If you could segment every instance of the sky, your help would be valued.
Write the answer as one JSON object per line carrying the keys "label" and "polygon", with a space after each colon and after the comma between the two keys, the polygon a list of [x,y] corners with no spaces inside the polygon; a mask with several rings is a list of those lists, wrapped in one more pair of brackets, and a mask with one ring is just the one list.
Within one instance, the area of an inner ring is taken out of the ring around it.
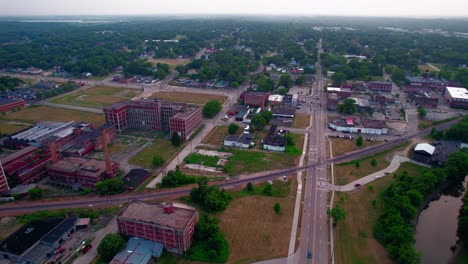
{"label": "sky", "polygon": [[243,14],[247,15],[254,14],[277,15],[334,15],[357,16],[424,17],[468,17],[468,0],[0,0],[0,16],[11,15],[154,15],[177,14]]}

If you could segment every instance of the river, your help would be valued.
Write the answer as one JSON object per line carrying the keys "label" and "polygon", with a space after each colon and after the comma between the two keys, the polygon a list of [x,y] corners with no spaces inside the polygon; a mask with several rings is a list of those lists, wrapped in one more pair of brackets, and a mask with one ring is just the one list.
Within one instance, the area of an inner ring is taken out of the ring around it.
{"label": "river", "polygon": [[468,177],[466,177],[463,185],[455,186],[447,189],[439,197],[435,197],[421,213],[417,223],[415,236],[416,240],[415,248],[422,253],[421,259],[421,263],[426,264],[440,264],[447,263],[453,254],[451,247],[455,245],[458,238],[456,233],[458,224],[459,211],[463,203],[462,198],[465,191],[463,187],[467,184]]}

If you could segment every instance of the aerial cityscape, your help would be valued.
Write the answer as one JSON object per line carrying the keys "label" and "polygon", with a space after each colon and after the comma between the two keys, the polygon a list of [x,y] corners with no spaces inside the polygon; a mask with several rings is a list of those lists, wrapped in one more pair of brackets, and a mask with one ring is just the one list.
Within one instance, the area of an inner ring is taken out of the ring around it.
{"label": "aerial cityscape", "polygon": [[394,5],[407,5],[401,10],[381,1],[315,3],[307,1],[240,1],[236,4],[223,0],[175,1],[121,0],[111,1],[0,0],[0,264],[50,264],[242,263],[275,264],[468,263],[468,91],[468,4],[463,1],[395,1]]}

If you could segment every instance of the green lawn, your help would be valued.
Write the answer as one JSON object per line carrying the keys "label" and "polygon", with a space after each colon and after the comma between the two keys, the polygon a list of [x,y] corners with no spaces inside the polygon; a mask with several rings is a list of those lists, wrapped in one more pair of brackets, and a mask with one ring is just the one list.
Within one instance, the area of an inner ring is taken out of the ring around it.
{"label": "green lawn", "polygon": [[72,105],[77,106],[95,108],[101,108],[105,106],[108,106],[120,101],[129,100],[137,95],[139,91],[135,89],[131,89],[116,87],[99,86],[95,86],[84,90],[80,90],[76,92],[70,93],[61,97],[50,100],[50,102],[58,104]]}
{"label": "green lawn", "polygon": [[151,144],[146,147],[141,151],[134,156],[129,159],[129,164],[133,164],[147,168],[152,168],[152,161],[153,157],[157,155],[162,157],[166,162],[170,160],[176,154],[179,149],[182,149],[182,145],[178,148],[174,147],[169,140],[162,138],[158,138]]}
{"label": "green lawn", "polygon": [[344,197],[343,207],[346,212],[346,217],[344,221],[338,223],[335,229],[335,254],[337,263],[348,264],[362,263],[360,264],[386,263],[391,264],[392,262],[389,258],[385,249],[373,238],[373,229],[375,224],[383,209],[383,205],[380,199],[380,193],[386,189],[394,180],[393,175],[407,170],[409,175],[417,177],[429,169],[412,163],[404,162],[394,174],[387,176],[375,181],[364,187],[352,192],[342,193],[337,193],[336,200],[340,199],[340,197]]}
{"label": "green lawn", "polygon": [[192,153],[183,159],[188,164],[198,164],[206,166],[215,167],[219,166],[218,165],[219,157],[213,156],[208,156],[200,154],[194,153]]}

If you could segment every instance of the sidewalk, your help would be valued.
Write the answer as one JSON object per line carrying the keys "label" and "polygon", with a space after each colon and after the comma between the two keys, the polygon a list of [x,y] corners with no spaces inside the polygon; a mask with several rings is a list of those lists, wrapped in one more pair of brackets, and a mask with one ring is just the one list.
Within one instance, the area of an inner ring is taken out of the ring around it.
{"label": "sidewalk", "polygon": [[[421,163],[399,155],[395,155],[392,160],[390,164],[387,168],[381,170],[368,175],[357,180],[342,186],[331,185],[331,190],[343,192],[347,192],[352,191],[356,189],[373,181],[386,176],[394,172],[399,168],[401,163],[406,162],[410,162],[422,166],[426,167],[430,167],[429,165]],[[355,184],[360,184],[361,186],[355,188]],[[378,176],[378,178],[375,177]]]}

